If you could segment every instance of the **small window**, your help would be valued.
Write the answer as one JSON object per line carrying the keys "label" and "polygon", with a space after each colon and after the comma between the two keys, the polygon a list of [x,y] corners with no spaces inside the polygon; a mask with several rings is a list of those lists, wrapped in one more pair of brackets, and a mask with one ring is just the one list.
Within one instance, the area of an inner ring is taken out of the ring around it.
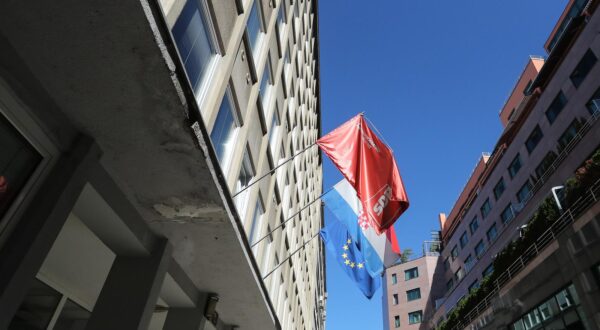
{"label": "small window", "polygon": [[255,243],[256,238],[257,234],[260,229],[260,224],[262,217],[264,213],[264,208],[261,196],[259,193],[258,197],[253,217],[251,221],[248,238],[248,240],[251,245]]}
{"label": "small window", "polygon": [[450,259],[448,256],[444,261],[444,268],[445,270],[449,270],[450,268]]}
{"label": "small window", "polygon": [[543,138],[543,134],[539,126],[539,125],[534,128],[534,129],[528,138],[525,143],[527,149],[530,154],[535,148],[541,140]]}
{"label": "small window", "polygon": [[552,124],[556,119],[566,104],[567,100],[565,96],[561,90],[552,102],[546,111],[546,116],[550,124]]}
{"label": "small window", "polygon": [[470,293],[475,290],[479,288],[480,284],[479,286],[479,283],[477,279],[472,282],[472,283],[468,288],[469,293]]}
{"label": "small window", "polygon": [[247,23],[247,27],[246,27],[253,55],[257,55],[258,46],[262,32],[264,31],[262,26],[260,9],[259,6],[260,1],[253,1],[252,7],[250,11],[249,17]]}
{"label": "small window", "polygon": [[497,233],[496,224],[494,223],[488,230],[486,234],[487,238],[489,243],[492,243],[497,237]]}
{"label": "small window", "polygon": [[503,179],[502,176],[495,186],[493,190],[495,199],[498,200],[501,196],[505,189],[505,184]]}
{"label": "small window", "polygon": [[520,188],[516,195],[517,199],[519,203],[526,201],[530,197],[531,193],[531,185],[529,181],[530,180],[527,180],[524,185]]}
{"label": "small window", "polygon": [[459,267],[455,274],[456,283],[460,282],[464,276],[464,272],[462,268]]}
{"label": "small window", "polygon": [[391,279],[392,284],[397,284],[397,274],[393,273],[395,274],[392,274]]}
{"label": "small window", "polygon": [[482,217],[483,218],[484,218],[488,215],[491,210],[491,204],[488,197],[483,204],[480,209]]}
{"label": "small window", "polygon": [[579,121],[575,118],[558,139],[558,146],[559,150],[561,150],[565,148],[575,137],[576,136],[581,125]]}
{"label": "small window", "polygon": [[484,278],[492,274],[494,270],[493,266],[493,262],[492,264],[488,265],[482,273],[482,277]]}
{"label": "small window", "polygon": [[513,160],[510,164],[508,170],[511,179],[515,177],[515,176],[519,171],[522,166],[522,164],[520,158],[520,154],[517,154]]}
{"label": "small window", "polygon": [[597,58],[591,49],[588,49],[584,55],[571,74],[570,79],[574,86],[578,88],[584,80],[593,67],[597,61]]}
{"label": "small window", "polygon": [[418,311],[412,312],[408,314],[409,320],[409,324],[416,324],[421,323],[422,319],[422,311],[420,310]]}
{"label": "small window", "polygon": [[472,221],[471,221],[469,225],[472,236],[475,233],[479,226],[478,222],[478,218],[476,217],[474,217]]}
{"label": "small window", "polygon": [[406,291],[407,299],[407,301],[411,301],[416,300],[421,298],[421,295],[420,288],[416,288],[408,291]]}
{"label": "small window", "polygon": [[468,241],[468,236],[466,231],[461,235],[460,239],[460,243],[461,249],[465,247],[467,245]]}
{"label": "small window", "polygon": [[448,292],[451,291],[454,285],[454,281],[452,277],[451,279],[448,280],[446,284],[446,289]]}
{"label": "small window", "polygon": [[400,318],[397,314],[395,317],[394,315],[394,320],[395,328],[399,328],[400,326]]}
{"label": "small window", "polygon": [[557,157],[556,153],[553,151],[549,151],[537,167],[536,166],[535,172],[539,180],[540,179],[543,178],[542,177],[550,167],[554,161]]}
{"label": "small window", "polygon": [[467,271],[467,273],[470,269],[474,260],[471,254],[469,254],[465,260],[464,262],[465,266],[465,271]]}
{"label": "small window", "polygon": [[480,240],[475,247],[475,255],[479,258],[485,251],[485,245],[483,241],[484,240]]}
{"label": "small window", "polygon": [[506,224],[511,221],[514,217],[514,214],[513,209],[511,203],[509,203],[503,210],[501,213],[501,218],[503,223]]}
{"label": "small window", "polygon": [[458,256],[458,246],[455,245],[452,249],[451,252],[451,258],[453,262]]}
{"label": "small window", "polygon": [[405,271],[405,280],[410,280],[418,277],[419,275],[418,271],[418,267],[414,267],[416,268],[412,268]]}
{"label": "small window", "polygon": [[268,53],[267,58],[263,72],[263,76],[260,83],[260,87],[259,91],[260,95],[261,103],[264,112],[266,113],[266,108],[270,91],[273,84],[273,80],[271,72],[272,72],[271,65],[270,57],[270,53]]}
{"label": "small window", "polygon": [[393,294],[392,300],[392,304],[394,305],[398,305],[399,301],[398,303],[398,294]]}
{"label": "small window", "polygon": [[586,104],[586,106],[590,114],[594,114],[600,112],[600,88],[598,88],[590,99]]}
{"label": "small window", "polygon": [[227,89],[220,106],[215,123],[212,129],[210,137],[221,166],[224,170],[227,166],[234,146],[234,139],[237,126],[236,113],[233,107],[233,103],[229,89]]}
{"label": "small window", "polygon": [[276,146],[275,135],[276,137],[276,130],[277,132],[281,123],[277,102],[276,104],[272,118],[271,125],[269,129],[269,144],[272,151]]}
{"label": "small window", "polygon": [[235,197],[235,201],[238,212],[242,218],[245,213],[249,190],[246,189],[254,176],[254,170],[248,151],[247,147],[242,160],[242,165],[238,177],[235,188],[236,193],[240,193]]}

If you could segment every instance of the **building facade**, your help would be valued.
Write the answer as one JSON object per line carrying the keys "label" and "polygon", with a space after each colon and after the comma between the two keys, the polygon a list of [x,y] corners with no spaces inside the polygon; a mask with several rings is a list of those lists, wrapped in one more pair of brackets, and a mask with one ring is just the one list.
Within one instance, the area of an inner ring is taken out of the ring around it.
{"label": "building facade", "polygon": [[321,154],[314,144],[320,133],[318,14],[317,0],[141,0],[129,2],[111,1],[94,4],[72,1],[55,4],[39,2],[7,2],[0,4],[0,290],[0,329],[325,329],[325,252],[317,234],[323,223],[321,205],[313,202],[322,192]]}

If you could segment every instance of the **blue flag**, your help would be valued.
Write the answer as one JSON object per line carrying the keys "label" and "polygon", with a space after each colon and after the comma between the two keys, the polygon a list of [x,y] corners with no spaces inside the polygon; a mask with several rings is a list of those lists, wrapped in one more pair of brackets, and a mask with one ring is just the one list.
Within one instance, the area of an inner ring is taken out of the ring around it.
{"label": "blue flag", "polygon": [[349,277],[355,282],[366,297],[370,299],[374,293],[381,285],[381,279],[377,276],[373,278],[366,269],[363,255],[358,246],[349,233],[345,225],[338,221],[333,219],[328,221],[327,226],[320,231],[320,235],[326,245],[327,249],[331,252]]}

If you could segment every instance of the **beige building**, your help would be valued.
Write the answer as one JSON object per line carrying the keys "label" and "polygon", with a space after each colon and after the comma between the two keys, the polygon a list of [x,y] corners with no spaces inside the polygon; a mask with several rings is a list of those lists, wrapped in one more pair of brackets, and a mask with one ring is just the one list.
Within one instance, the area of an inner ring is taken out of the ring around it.
{"label": "beige building", "polygon": [[0,329],[323,329],[325,325],[325,255],[321,241],[315,237],[323,224],[321,205],[309,203],[322,193],[321,154],[314,144],[320,133],[318,16],[317,0],[138,0],[126,2],[109,0],[94,4],[80,1],[51,2],[3,2],[0,6],[0,268]]}

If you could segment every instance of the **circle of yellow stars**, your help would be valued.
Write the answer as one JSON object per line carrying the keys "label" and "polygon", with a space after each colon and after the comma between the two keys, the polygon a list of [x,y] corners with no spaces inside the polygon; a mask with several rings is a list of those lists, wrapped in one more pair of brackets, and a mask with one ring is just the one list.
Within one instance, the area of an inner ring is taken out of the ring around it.
{"label": "circle of yellow stars", "polygon": [[[352,268],[357,267],[358,269],[362,269],[364,267],[364,263],[356,263],[352,261],[348,258],[348,254],[345,252],[342,255],[342,256],[344,260],[344,264]],[[349,244],[353,243],[352,242],[351,239],[348,239],[347,242],[348,243],[344,245],[343,248],[344,251],[348,251],[349,249]]]}

